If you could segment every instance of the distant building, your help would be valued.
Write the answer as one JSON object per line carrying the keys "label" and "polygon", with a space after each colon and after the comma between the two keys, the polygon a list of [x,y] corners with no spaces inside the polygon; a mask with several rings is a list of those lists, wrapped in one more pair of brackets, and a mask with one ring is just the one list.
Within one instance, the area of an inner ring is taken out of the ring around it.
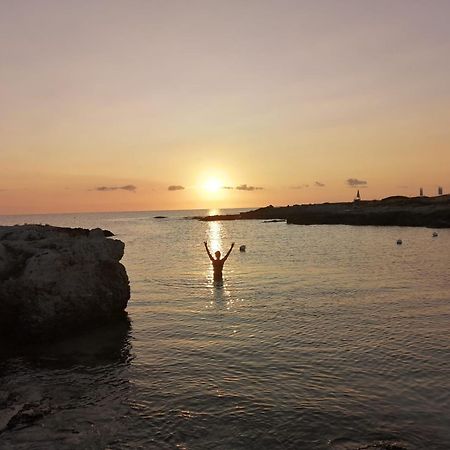
{"label": "distant building", "polygon": [[354,197],[354,202],[360,202],[361,200],[360,193],[358,189],[357,192],[355,199]]}
{"label": "distant building", "polygon": [[422,197],[424,195],[422,186],[420,189],[420,196]]}
{"label": "distant building", "polygon": [[443,189],[440,185],[438,188],[438,195],[443,195]]}

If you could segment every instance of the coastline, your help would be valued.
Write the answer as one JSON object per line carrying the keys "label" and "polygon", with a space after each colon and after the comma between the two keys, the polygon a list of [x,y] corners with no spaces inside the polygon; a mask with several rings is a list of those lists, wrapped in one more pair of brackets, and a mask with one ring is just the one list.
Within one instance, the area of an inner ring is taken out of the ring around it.
{"label": "coastline", "polygon": [[201,221],[244,220],[253,220],[276,221],[285,220],[288,224],[307,225],[327,225],[331,224],[369,226],[396,226],[442,228],[450,228],[450,195],[442,195],[435,197],[408,197],[398,196],[388,197],[381,200],[372,200],[336,203],[309,204],[275,207],[271,205],[251,211],[230,215],[222,215],[195,217]]}

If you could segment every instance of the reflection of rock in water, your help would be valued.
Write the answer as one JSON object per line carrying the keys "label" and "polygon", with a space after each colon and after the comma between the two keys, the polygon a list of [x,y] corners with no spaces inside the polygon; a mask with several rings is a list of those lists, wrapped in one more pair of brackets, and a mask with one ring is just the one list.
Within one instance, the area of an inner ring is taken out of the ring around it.
{"label": "reflection of rock in water", "polygon": [[[29,358],[35,364],[54,367],[69,367],[81,364],[89,366],[93,366],[111,363],[111,364],[124,363],[129,363],[131,346],[130,341],[130,336],[131,324],[126,312],[114,322],[88,333],[56,343],[44,345],[40,345],[37,351],[33,351]],[[41,357],[45,354],[45,360]]]}
{"label": "reflection of rock in water", "polygon": [[[49,448],[48,442],[58,442],[58,448],[104,448],[124,426],[122,418],[129,413],[128,400],[130,386],[128,376],[129,364],[131,360],[130,325],[129,319],[125,315],[119,322],[98,329],[91,333],[58,343],[23,348],[20,355],[3,358],[0,367],[0,439],[4,448],[24,449],[33,444],[35,448]],[[40,447],[35,443],[47,443]]]}

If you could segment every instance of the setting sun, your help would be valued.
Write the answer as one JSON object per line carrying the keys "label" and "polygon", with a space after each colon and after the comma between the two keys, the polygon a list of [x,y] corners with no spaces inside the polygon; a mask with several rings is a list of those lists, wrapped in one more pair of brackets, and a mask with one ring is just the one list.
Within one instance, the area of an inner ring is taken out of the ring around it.
{"label": "setting sun", "polygon": [[216,178],[210,178],[204,183],[203,187],[206,191],[210,193],[214,193],[218,192],[221,188],[222,187],[222,183]]}

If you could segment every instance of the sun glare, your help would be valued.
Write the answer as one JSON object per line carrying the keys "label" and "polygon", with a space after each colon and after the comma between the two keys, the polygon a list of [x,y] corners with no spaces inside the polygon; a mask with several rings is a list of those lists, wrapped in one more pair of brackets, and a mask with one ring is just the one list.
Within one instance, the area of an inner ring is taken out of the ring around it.
{"label": "sun glare", "polygon": [[220,188],[221,190],[222,184],[218,179],[214,178],[210,178],[205,182],[203,186],[206,191],[210,193],[214,193],[219,191]]}

